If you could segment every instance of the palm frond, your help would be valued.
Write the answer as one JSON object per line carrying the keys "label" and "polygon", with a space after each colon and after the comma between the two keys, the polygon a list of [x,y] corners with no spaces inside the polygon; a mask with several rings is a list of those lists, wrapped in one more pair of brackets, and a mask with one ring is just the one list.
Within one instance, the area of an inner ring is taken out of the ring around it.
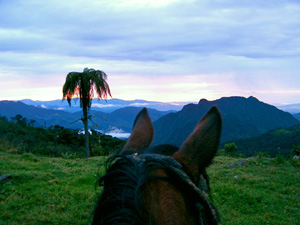
{"label": "palm frond", "polygon": [[91,106],[91,102],[94,96],[96,90],[97,98],[102,99],[107,99],[108,96],[112,97],[108,83],[106,81],[108,76],[103,71],[85,68],[82,73],[76,72],[71,72],[67,75],[65,83],[63,87],[63,100],[66,98],[70,106],[72,97],[80,97],[80,103],[81,107],[85,104],[89,109]]}

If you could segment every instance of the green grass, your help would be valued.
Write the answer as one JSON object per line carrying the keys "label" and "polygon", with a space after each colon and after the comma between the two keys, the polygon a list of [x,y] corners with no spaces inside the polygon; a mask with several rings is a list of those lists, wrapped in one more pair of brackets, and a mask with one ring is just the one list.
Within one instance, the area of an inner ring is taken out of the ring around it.
{"label": "green grass", "polygon": [[[233,225],[236,224],[265,224],[292,225],[300,224],[300,190],[300,163],[294,162],[293,166],[286,161],[279,165],[276,158],[271,160],[269,159],[251,158],[243,159],[234,159],[226,157],[217,157],[214,163],[209,170],[212,193],[215,203],[218,207],[222,216],[223,224]],[[226,166],[243,160],[246,161],[244,165],[231,168]]]}
{"label": "green grass", "polygon": [[[89,224],[99,190],[94,187],[99,174],[99,169],[106,159],[101,157],[95,157],[88,159],[67,159],[42,157],[27,153],[22,155],[0,152],[0,175],[11,174],[13,178],[0,182],[0,197],[0,224]],[[223,224],[233,225],[238,224],[277,224],[283,225],[300,224],[300,196],[296,197],[300,192],[300,166],[298,161],[292,163],[261,158],[238,159],[229,157],[219,156],[211,166],[208,171],[210,178],[213,199],[222,216]],[[226,167],[230,164],[236,163],[246,159],[245,165],[231,168]]]}
{"label": "green grass", "polygon": [[95,184],[98,177],[99,167],[104,162],[103,158],[98,157],[87,159],[66,159],[41,157],[30,154],[19,155],[0,152],[0,175],[9,174],[14,178],[0,182],[0,191],[4,191],[4,194],[0,194],[0,224],[88,224],[97,196],[97,191]]}

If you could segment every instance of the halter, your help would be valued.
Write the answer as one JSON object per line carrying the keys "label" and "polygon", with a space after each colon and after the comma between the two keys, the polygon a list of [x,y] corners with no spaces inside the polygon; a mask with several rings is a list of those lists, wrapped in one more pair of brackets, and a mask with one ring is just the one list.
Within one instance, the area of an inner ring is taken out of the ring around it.
{"label": "halter", "polygon": [[220,222],[220,218],[219,214],[217,210],[210,201],[209,197],[207,193],[208,191],[207,186],[207,182],[203,175],[200,176],[200,180],[198,186],[193,182],[183,169],[182,165],[177,161],[169,156],[162,155],[156,154],[139,154],[135,153],[127,156],[130,157],[136,162],[139,167],[143,164],[146,171],[151,171],[162,168],[166,170],[166,171],[169,176],[178,180],[184,184],[186,188],[188,188],[189,193],[193,193],[193,201],[195,201],[195,205],[198,211],[198,224],[200,225],[204,224],[203,217],[209,218],[210,224],[217,224]]}

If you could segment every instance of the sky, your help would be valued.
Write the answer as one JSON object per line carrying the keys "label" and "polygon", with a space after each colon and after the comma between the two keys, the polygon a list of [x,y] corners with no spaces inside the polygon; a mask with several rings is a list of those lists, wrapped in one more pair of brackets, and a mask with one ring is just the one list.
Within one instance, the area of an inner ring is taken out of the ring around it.
{"label": "sky", "polygon": [[19,100],[23,99],[44,100],[62,99],[62,88],[67,74],[72,71],[81,72],[86,67],[104,71],[108,76],[108,81],[113,98],[128,100],[140,99],[167,102],[196,102],[203,98],[210,100],[231,96],[256,96],[259,100],[272,104],[285,104],[300,103],[300,0],[143,0],[74,0],[70,1],[54,0],[49,1],[31,0],[0,0],[0,100]]}

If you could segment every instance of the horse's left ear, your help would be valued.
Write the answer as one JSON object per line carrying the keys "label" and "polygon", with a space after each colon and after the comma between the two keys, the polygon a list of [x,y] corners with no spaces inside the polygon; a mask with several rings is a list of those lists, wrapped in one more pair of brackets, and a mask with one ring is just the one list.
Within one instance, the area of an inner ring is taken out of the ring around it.
{"label": "horse's left ear", "polygon": [[133,151],[139,153],[150,147],[153,139],[154,133],[154,129],[150,118],[148,114],[148,112],[146,108],[145,108],[139,112],[135,119],[132,132],[128,140],[123,148],[121,152],[121,154],[125,152],[126,151]]}
{"label": "horse's left ear", "polygon": [[182,164],[183,168],[191,177],[195,181],[197,181],[201,171],[209,165],[213,159],[216,153],[218,148],[221,135],[222,124],[222,120],[221,115],[217,107],[215,106],[210,109],[210,110],[198,123],[193,131],[180,148],[172,157]]}

